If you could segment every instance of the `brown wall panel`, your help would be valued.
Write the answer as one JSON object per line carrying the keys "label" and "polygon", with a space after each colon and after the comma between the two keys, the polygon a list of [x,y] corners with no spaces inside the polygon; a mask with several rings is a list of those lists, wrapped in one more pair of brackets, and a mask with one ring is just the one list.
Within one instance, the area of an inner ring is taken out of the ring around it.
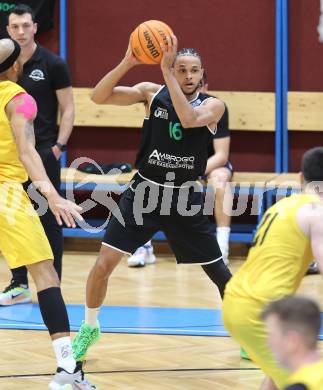
{"label": "brown wall panel", "polygon": [[[75,86],[82,86],[86,87],[94,85],[102,75],[120,61],[125,51],[130,33],[140,22],[151,19],[161,19],[171,26],[178,37],[180,47],[196,47],[201,53],[207,70],[212,88],[221,90],[274,91],[275,47],[275,0],[249,0],[241,2],[241,0],[197,0],[164,0],[162,4],[153,0],[123,1],[116,2],[100,0],[90,3],[86,0],[69,0],[69,60],[74,77]],[[144,66],[136,67],[122,82],[126,83],[135,83],[146,79],[158,82],[162,82],[159,66]]]}
{"label": "brown wall panel", "polygon": [[289,134],[289,146],[290,154],[289,163],[290,161],[289,171],[294,172],[298,172],[300,169],[301,159],[304,152],[310,148],[317,146],[323,146],[323,138],[321,132],[311,132],[307,131],[303,133],[301,132],[295,132],[291,131]]}
{"label": "brown wall panel", "polygon": [[133,164],[135,160],[136,152],[139,146],[140,138],[140,129],[114,128],[100,128],[96,127],[92,128],[76,127],[73,132],[69,143],[70,147],[68,153],[69,163],[80,156],[84,157],[88,157],[98,162],[110,163],[125,162],[129,162]]}
{"label": "brown wall panel", "polygon": [[318,25],[320,13],[320,0],[293,0],[289,2],[289,90],[298,91],[323,91],[323,76],[322,72],[323,66],[323,44],[318,41],[317,25]]}
{"label": "brown wall panel", "polygon": [[42,45],[55,53],[59,54],[59,19],[58,0],[55,4],[54,25],[54,27],[48,31],[40,34],[36,36],[36,40]]}
{"label": "brown wall panel", "polygon": [[230,158],[236,171],[253,171],[270,172],[274,171],[275,163],[275,153],[274,155],[275,146],[274,133],[238,131],[231,134],[231,147]]}

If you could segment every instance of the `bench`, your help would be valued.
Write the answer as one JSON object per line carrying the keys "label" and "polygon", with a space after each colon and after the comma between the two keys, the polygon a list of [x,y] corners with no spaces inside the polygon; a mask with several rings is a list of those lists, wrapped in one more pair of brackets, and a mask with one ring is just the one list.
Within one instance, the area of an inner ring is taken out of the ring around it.
{"label": "bench", "polygon": [[288,94],[288,129],[295,131],[323,131],[323,92],[301,92],[290,91]]}
{"label": "bench", "polygon": [[[275,94],[270,92],[246,92],[208,91],[210,95],[216,96],[227,104],[230,112],[229,121],[229,128],[240,131],[248,130],[255,131],[275,131]],[[143,104],[135,104],[131,106],[98,105],[92,102],[90,98],[91,88],[74,88],[75,112],[75,126],[114,127],[141,128],[145,113]]]}
{"label": "bench", "polygon": [[[323,92],[312,92],[288,91],[286,94],[286,99],[287,107],[284,112],[282,124],[282,172],[289,172],[289,155],[290,151],[289,144],[289,140],[291,132],[296,136],[300,132],[308,131],[313,132],[318,132],[323,131],[323,114],[322,110],[323,98]],[[318,144],[322,144],[319,138],[315,133],[314,138]]]}

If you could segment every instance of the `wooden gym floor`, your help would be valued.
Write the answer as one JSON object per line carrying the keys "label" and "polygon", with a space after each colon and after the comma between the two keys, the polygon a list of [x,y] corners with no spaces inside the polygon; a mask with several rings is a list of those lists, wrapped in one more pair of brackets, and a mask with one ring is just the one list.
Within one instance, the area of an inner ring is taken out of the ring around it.
{"label": "wooden gym floor", "polygon": [[[231,338],[223,337],[124,334],[104,333],[100,341],[89,352],[86,366],[87,378],[101,390],[109,389],[132,390],[136,389],[159,390],[210,390],[249,390],[258,389],[263,377],[262,373],[250,362],[241,360],[239,356],[239,347]],[[139,269],[128,269],[125,258],[116,271],[111,281],[105,305],[144,306],[190,308],[221,308],[221,302],[217,291],[199,266],[176,266],[171,255],[158,256],[156,264]],[[0,330],[0,390],[36,390],[47,389],[50,378],[55,369],[55,360],[47,332],[30,330]],[[85,296],[85,283],[88,272],[97,257],[95,252],[74,252],[64,253],[63,295],[67,303],[83,304]],[[306,276],[302,284],[301,292],[319,301],[323,291],[323,283],[320,275]],[[5,263],[1,258],[0,265],[0,288],[4,288],[8,283],[10,275]],[[233,272],[239,267],[243,258],[233,258],[230,267]],[[34,287],[31,282],[34,302],[36,296]],[[323,342],[319,348],[323,349]]]}

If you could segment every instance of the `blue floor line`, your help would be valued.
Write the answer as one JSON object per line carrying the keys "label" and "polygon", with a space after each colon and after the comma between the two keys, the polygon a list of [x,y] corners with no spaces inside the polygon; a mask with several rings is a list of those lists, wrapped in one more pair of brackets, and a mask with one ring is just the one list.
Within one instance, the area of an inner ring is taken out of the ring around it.
{"label": "blue floor line", "polygon": [[[155,334],[200,335],[214,336],[227,334],[223,327],[221,317],[221,311],[217,310],[203,309],[189,309],[146,307],[118,306],[101,307],[99,319],[102,331],[114,333]],[[0,307],[0,328],[5,329],[25,329],[46,330],[41,317],[38,304],[23,304],[5,307]],[[78,330],[84,315],[84,305],[67,305],[72,331]]]}
{"label": "blue floor line", "polygon": [[[228,336],[228,332],[224,329],[221,316],[221,310],[212,309],[172,308],[148,307],[120,306],[105,306],[101,308],[99,317],[101,325],[102,332],[111,333],[145,334],[205,336]],[[43,323],[39,309],[38,304],[22,304],[6,307],[0,307],[0,329],[44,330],[47,330]],[[71,325],[71,331],[78,331],[84,315],[84,305],[67,305],[68,312]],[[321,327],[320,339],[323,340],[323,330]]]}

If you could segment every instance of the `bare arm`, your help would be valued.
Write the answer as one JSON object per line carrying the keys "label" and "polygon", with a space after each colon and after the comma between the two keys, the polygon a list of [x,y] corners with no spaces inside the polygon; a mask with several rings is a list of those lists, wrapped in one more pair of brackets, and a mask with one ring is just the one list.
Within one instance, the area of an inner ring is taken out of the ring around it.
{"label": "bare arm", "polygon": [[177,54],[177,40],[174,35],[172,39],[168,38],[168,47],[162,46],[163,56],[161,63],[161,67],[164,79],[167,86],[176,112],[179,118],[181,123],[184,128],[189,128],[206,126],[215,127],[216,123],[221,119],[225,109],[224,104],[219,100],[215,98],[209,100],[204,104],[197,107],[192,107],[187,100],[180,87],[173,73],[172,67]]}
{"label": "bare arm", "polygon": [[[72,87],[69,87],[57,90],[56,89],[56,94],[59,106],[60,114],[60,123],[58,137],[56,141],[63,145],[67,144],[69,138],[73,129],[74,118],[75,116],[74,104],[73,91]],[[57,159],[61,156],[61,150],[56,146],[54,146],[53,151]]]}
{"label": "bare arm", "polygon": [[318,263],[321,274],[323,275],[323,215],[323,205],[316,203],[308,203],[299,208],[296,216],[298,225],[305,235],[306,235],[310,238],[312,251],[315,259]]}
{"label": "bare arm", "polygon": [[8,116],[18,151],[19,157],[32,181],[39,182],[39,189],[45,196],[57,193],[50,181],[43,166],[42,162],[35,148],[35,140],[33,122],[34,118],[36,117],[37,111],[32,112],[33,108],[30,107],[29,114],[26,115],[20,108],[27,104],[33,104],[32,99],[29,95],[23,93],[9,102],[6,108],[6,112]]}
{"label": "bare arm", "polygon": [[214,139],[213,142],[215,153],[214,155],[208,158],[206,170],[205,174],[207,175],[213,170],[217,168],[222,167],[228,162],[229,157],[230,141],[230,137],[224,137],[222,138]]}
{"label": "bare arm", "polygon": [[47,198],[49,206],[56,218],[57,222],[61,225],[63,219],[67,226],[71,226],[75,227],[74,217],[82,219],[80,214],[81,208],[73,203],[59,196],[59,195],[49,179],[47,175],[41,159],[35,148],[35,139],[34,134],[33,121],[37,113],[37,107],[33,98],[29,95],[25,93],[17,96],[10,101],[6,107],[6,113],[9,120],[18,151],[19,157],[27,172],[30,178],[43,195]]}
{"label": "bare arm", "polygon": [[317,214],[311,218],[310,230],[311,244],[314,258],[318,263],[321,274],[323,275],[323,205],[318,206]]}
{"label": "bare arm", "polygon": [[102,78],[92,91],[91,98],[95,103],[100,104],[129,105],[142,102],[143,103],[149,103],[151,96],[158,90],[160,86],[156,84],[147,82],[139,83],[132,87],[122,86],[117,86],[118,83],[123,76],[132,68],[140,63],[134,56],[131,51],[130,42],[125,56],[119,64]]}

